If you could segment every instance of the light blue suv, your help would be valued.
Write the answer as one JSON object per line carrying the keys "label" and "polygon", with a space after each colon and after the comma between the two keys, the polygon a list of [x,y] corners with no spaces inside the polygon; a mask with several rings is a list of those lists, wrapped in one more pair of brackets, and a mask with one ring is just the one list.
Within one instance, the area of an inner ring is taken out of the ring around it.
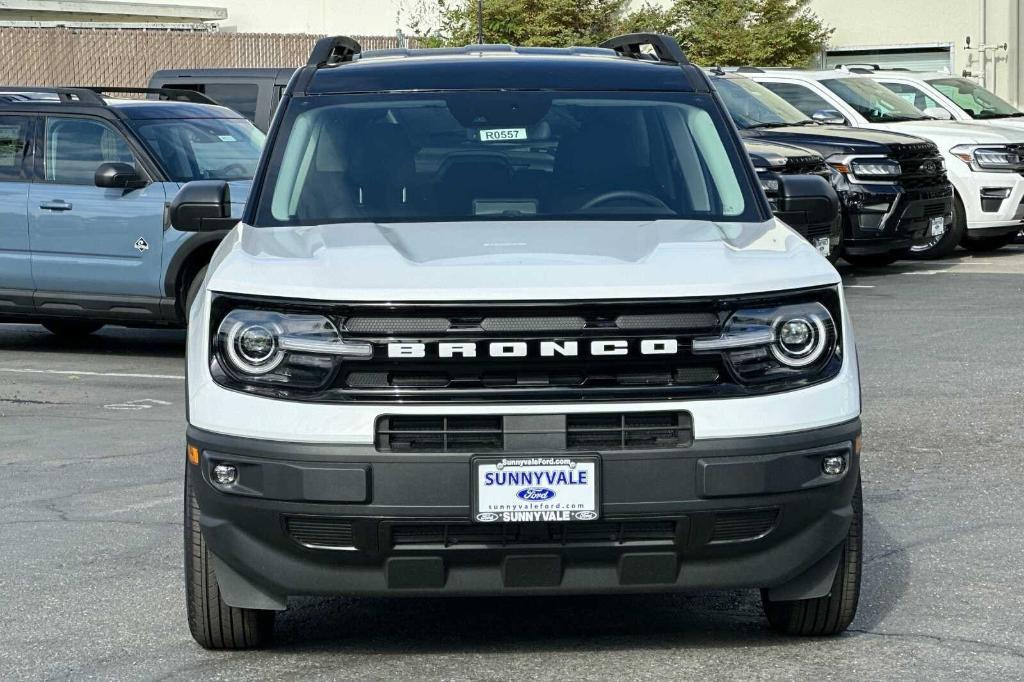
{"label": "light blue suv", "polygon": [[[192,294],[197,291],[213,251],[234,222],[229,215],[211,223],[208,231],[193,233],[178,232],[169,224],[167,206],[183,183],[195,180],[228,180],[233,217],[241,213],[264,142],[264,134],[238,113],[214,104],[199,93],[138,89],[34,88],[0,88],[0,322],[37,322],[58,335],[85,335],[107,324],[131,326],[184,326]],[[103,94],[124,91],[153,93],[162,99],[114,99]]]}

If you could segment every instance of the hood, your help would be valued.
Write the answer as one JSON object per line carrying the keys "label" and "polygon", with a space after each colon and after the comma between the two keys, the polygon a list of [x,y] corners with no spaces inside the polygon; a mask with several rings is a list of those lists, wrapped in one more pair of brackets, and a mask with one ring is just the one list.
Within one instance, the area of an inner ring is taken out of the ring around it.
{"label": "hood", "polygon": [[836,270],[794,231],[774,219],[763,223],[715,223],[679,220],[586,222],[483,222],[392,224],[356,223],[298,227],[236,227],[217,250],[209,288],[214,291],[291,298],[337,301],[575,300],[720,296],[792,289],[840,283]]}
{"label": "hood", "polygon": [[775,143],[763,140],[745,139],[744,145],[756,168],[783,168],[792,161],[807,162],[808,158],[821,161],[822,157],[816,152],[786,144]]}
{"label": "hood", "polygon": [[872,128],[911,134],[936,142],[943,151],[959,144],[993,144],[1024,143],[1024,128],[1019,128],[978,122],[926,120],[881,124],[870,124]]}
{"label": "hood", "polygon": [[920,140],[911,138],[907,135],[889,131],[833,125],[808,125],[804,126],[789,126],[741,131],[744,138],[803,146],[818,152],[827,157],[833,154],[871,153],[875,154],[886,153],[892,146],[920,142]]}

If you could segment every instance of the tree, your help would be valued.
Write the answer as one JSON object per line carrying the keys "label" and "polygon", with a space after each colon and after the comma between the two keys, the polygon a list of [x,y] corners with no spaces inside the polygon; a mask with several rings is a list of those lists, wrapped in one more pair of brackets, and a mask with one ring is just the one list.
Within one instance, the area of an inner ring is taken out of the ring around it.
{"label": "tree", "polygon": [[645,20],[653,24],[652,28],[674,34],[692,61],[705,65],[723,65],[806,66],[828,41],[834,30],[826,26],[807,7],[809,0],[676,0],[668,10],[651,7],[643,7],[626,19],[631,29],[642,29],[640,23]]}
{"label": "tree", "polygon": [[[485,40],[490,43],[505,43],[517,45],[544,46],[595,45],[616,33],[626,13],[630,0],[484,0],[483,21]],[[477,38],[477,0],[425,0],[411,14],[410,29],[428,46],[455,46],[475,43]]]}

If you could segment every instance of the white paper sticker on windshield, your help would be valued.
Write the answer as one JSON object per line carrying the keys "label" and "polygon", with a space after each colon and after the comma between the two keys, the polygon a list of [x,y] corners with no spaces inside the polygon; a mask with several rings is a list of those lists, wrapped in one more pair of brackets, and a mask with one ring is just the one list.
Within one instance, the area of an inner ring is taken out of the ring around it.
{"label": "white paper sticker on windshield", "polygon": [[526,128],[513,128],[509,129],[480,129],[480,140],[484,142],[497,142],[523,140],[528,140]]}
{"label": "white paper sticker on windshield", "polygon": [[231,135],[218,135],[219,139],[224,142],[235,142],[237,141],[235,137]]}

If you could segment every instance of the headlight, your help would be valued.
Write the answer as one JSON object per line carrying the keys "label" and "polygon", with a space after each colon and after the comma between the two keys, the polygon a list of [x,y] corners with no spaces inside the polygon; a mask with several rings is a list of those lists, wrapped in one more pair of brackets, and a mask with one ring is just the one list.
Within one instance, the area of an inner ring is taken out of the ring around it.
{"label": "headlight", "polygon": [[844,175],[850,176],[863,181],[891,181],[900,177],[903,171],[899,162],[885,157],[859,157],[847,155],[833,155],[826,160],[832,169]]}
{"label": "headlight", "polygon": [[768,381],[809,377],[821,373],[840,352],[838,328],[830,311],[819,301],[780,306],[738,310],[730,316],[720,337],[695,339],[693,343],[693,353],[722,353],[730,366],[740,380],[746,383],[760,383]]}
{"label": "headlight", "polygon": [[951,149],[950,153],[957,157],[975,171],[1015,172],[1024,170],[1024,150],[1017,146],[997,145],[960,145]]}
{"label": "headlight", "polygon": [[314,388],[323,386],[333,374],[342,357],[369,357],[373,350],[366,344],[346,343],[341,339],[336,326],[329,318],[319,315],[236,308],[224,315],[214,336],[214,356],[227,378],[236,382]]}
{"label": "headlight", "polygon": [[758,169],[757,176],[764,191],[770,197],[777,195],[780,189],[780,182],[777,176],[776,176],[766,169]]}

